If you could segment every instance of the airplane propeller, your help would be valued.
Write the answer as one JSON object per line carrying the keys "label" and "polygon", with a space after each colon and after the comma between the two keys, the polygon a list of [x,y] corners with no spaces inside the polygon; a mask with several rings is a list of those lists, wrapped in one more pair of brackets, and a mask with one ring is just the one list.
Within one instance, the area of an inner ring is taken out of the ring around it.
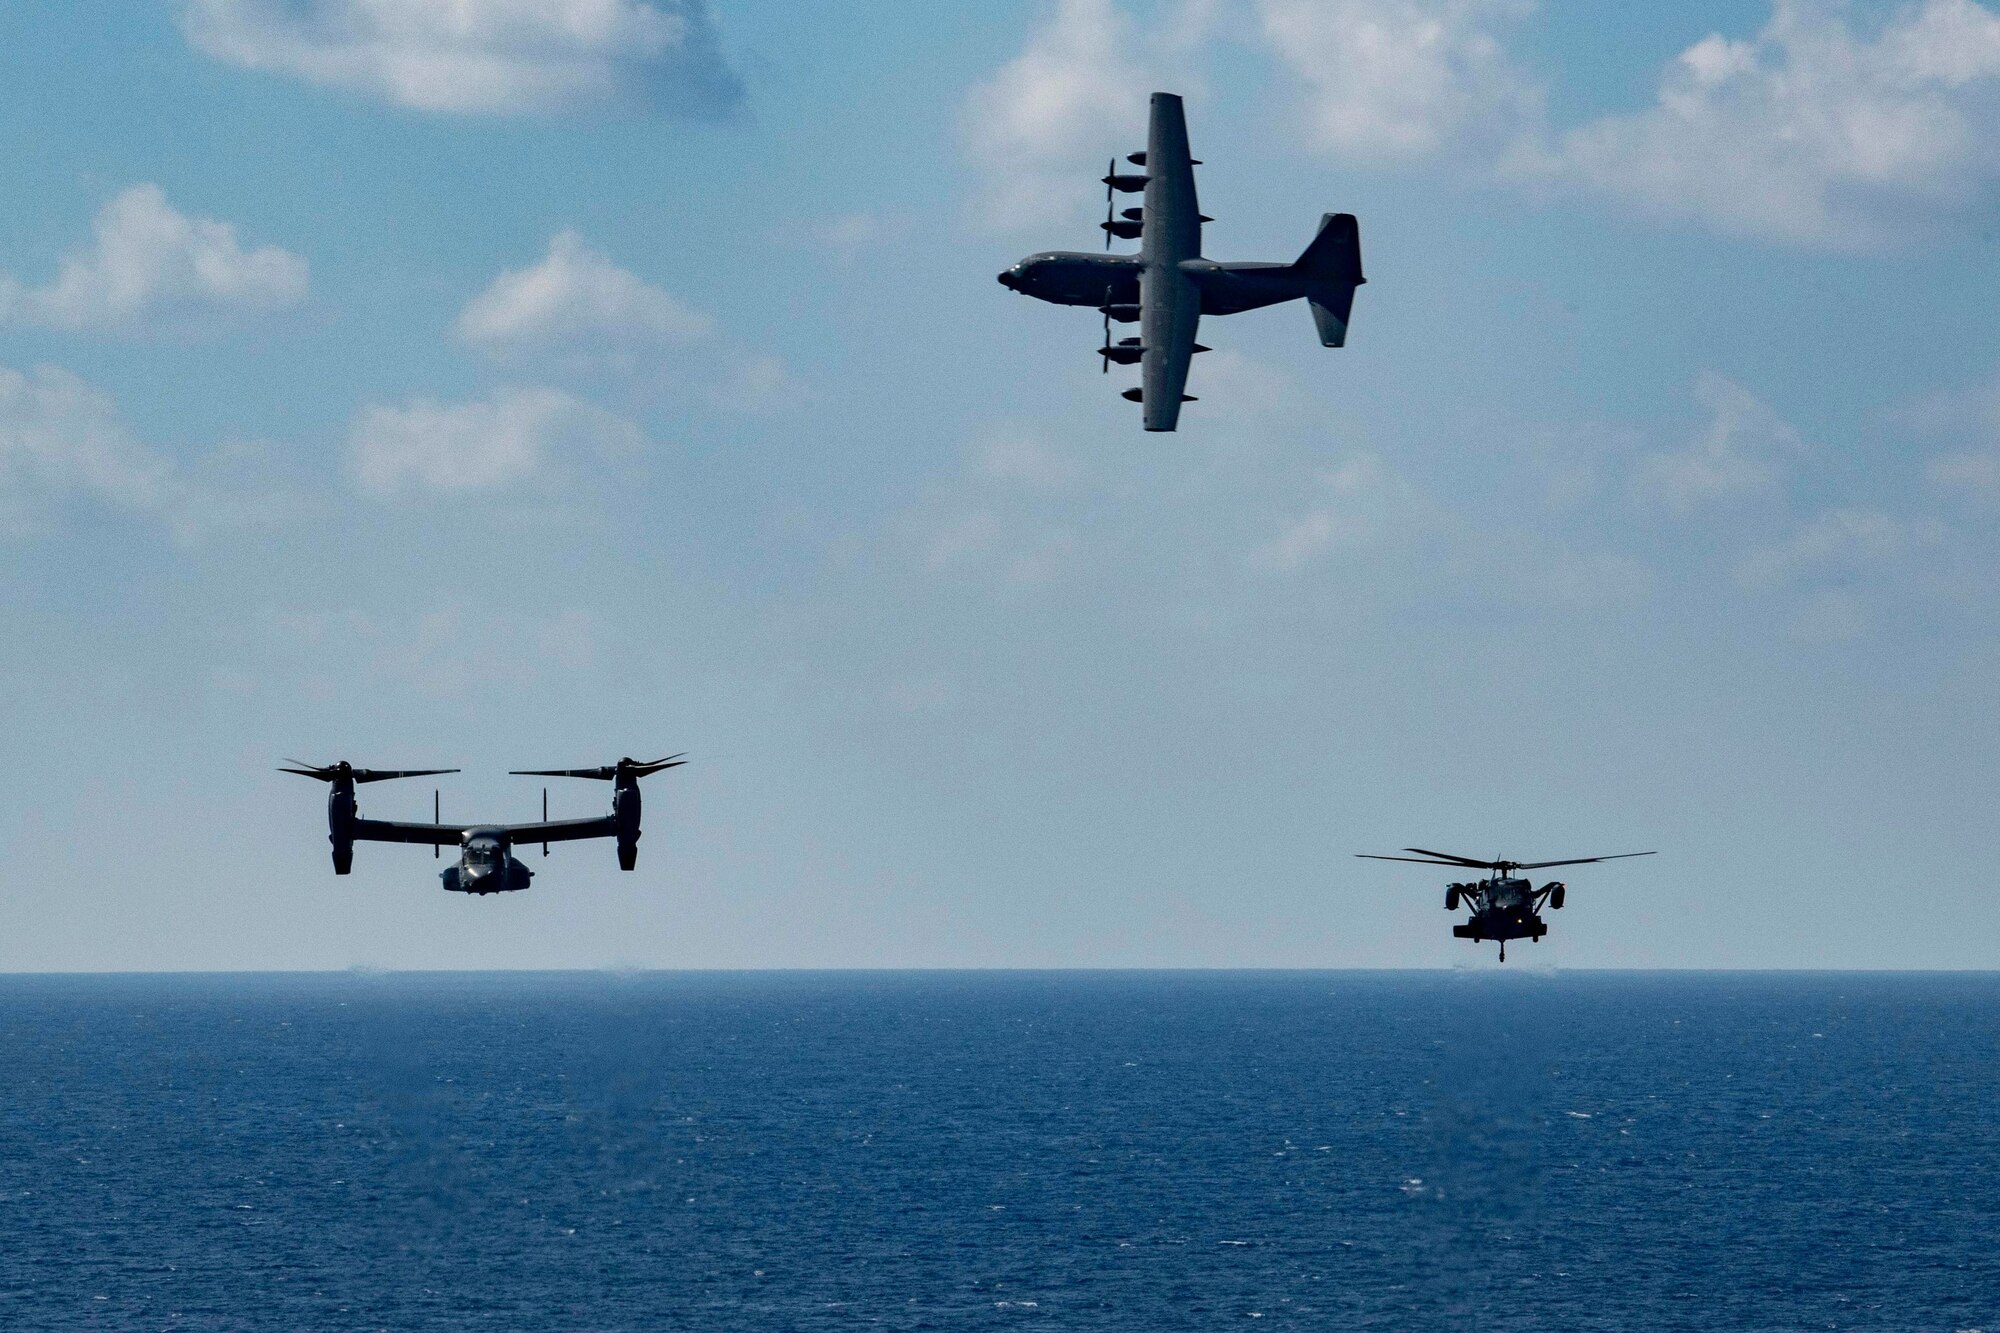
{"label": "airplane propeller", "polygon": [[356,768],[346,761],[327,766],[314,766],[292,759],[286,759],[284,763],[297,766],[278,769],[280,771],[305,776],[329,783],[344,780],[359,784],[395,779],[456,773],[459,769],[425,770],[377,770]]}
{"label": "airplane propeller", "polygon": [[686,762],[682,755],[675,755],[652,761],[638,761],[628,757],[620,759],[616,764],[587,768],[560,770],[511,770],[513,775],[558,776],[602,780],[614,780],[627,777],[635,779],[672,767],[680,766]]}
{"label": "airplane propeller", "polygon": [[[1104,245],[1106,250],[1110,250],[1113,237],[1113,227],[1115,180],[1117,172],[1115,155],[1107,164],[1107,174],[1104,180],[1106,187],[1106,219],[1102,225],[1105,235]],[[1108,360],[1105,364],[1105,369],[1108,374]],[[1108,343],[1108,315],[1106,343]]]}

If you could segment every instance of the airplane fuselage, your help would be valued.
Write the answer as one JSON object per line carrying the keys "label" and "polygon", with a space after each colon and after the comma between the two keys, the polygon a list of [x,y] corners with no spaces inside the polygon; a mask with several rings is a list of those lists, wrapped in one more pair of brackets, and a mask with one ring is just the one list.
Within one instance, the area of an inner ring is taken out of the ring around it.
{"label": "airplane fuselage", "polygon": [[458,864],[441,871],[440,876],[445,891],[481,895],[524,890],[529,887],[534,872],[513,856],[505,840],[487,830],[472,830],[466,835]]}
{"label": "airplane fuselage", "polygon": [[[1112,318],[1127,322],[1137,319],[1144,260],[1140,255],[1043,252],[1022,258],[999,275],[998,281],[1012,290],[1050,303],[1111,309]],[[1191,282],[1200,297],[1200,314],[1209,315],[1231,314],[1286,302],[1308,294],[1306,281],[1299,276],[1294,265],[1256,262],[1220,263],[1199,257],[1179,261],[1174,267]]]}

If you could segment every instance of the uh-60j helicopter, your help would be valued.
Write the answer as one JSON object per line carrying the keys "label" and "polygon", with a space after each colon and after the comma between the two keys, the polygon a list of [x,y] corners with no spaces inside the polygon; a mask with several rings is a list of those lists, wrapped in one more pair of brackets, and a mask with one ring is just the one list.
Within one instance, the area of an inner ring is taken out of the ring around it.
{"label": "uh-60j helicopter", "polygon": [[460,847],[459,863],[440,872],[445,890],[480,895],[527,889],[534,873],[511,853],[513,847],[541,842],[545,856],[550,842],[615,837],[620,869],[635,869],[641,817],[640,778],[686,762],[678,755],[652,761],[623,758],[613,765],[569,770],[518,770],[515,775],[579,777],[613,782],[612,810],[608,817],[547,821],[547,787],[543,791],[543,821],[517,824],[442,824],[435,791],[433,824],[363,819],[357,814],[356,784],[455,772],[459,770],[376,770],[355,768],[345,761],[318,767],[292,760],[281,770],[329,783],[328,824],[335,874],[349,875],[356,841],[376,841]]}
{"label": "uh-60j helicopter", "polygon": [[1473,913],[1467,922],[1453,925],[1453,936],[1479,941],[1492,940],[1500,944],[1500,960],[1504,963],[1506,940],[1524,938],[1536,943],[1548,930],[1539,912],[1544,903],[1553,911],[1564,906],[1566,884],[1554,880],[1535,890],[1530,879],[1516,876],[1513,872],[1653,855],[1647,852],[1524,863],[1507,860],[1481,860],[1415,848],[1404,848],[1418,856],[1356,855],[1361,858],[1490,870],[1495,876],[1468,883],[1451,883],[1446,888],[1445,907],[1451,913],[1466,907]]}

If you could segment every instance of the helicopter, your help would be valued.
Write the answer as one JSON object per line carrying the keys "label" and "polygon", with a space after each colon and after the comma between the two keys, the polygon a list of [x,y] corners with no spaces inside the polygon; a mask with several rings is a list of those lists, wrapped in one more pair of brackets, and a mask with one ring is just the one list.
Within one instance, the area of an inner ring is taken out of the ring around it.
{"label": "helicopter", "polygon": [[435,856],[444,845],[460,848],[458,863],[440,872],[444,890],[479,895],[525,890],[534,873],[513,854],[513,847],[541,842],[546,857],[550,842],[614,837],[621,870],[632,871],[636,865],[642,807],[638,779],[687,762],[680,754],[650,761],[623,758],[611,765],[570,770],[516,770],[515,775],[575,777],[613,782],[612,812],[602,817],[552,821],[547,820],[547,787],[543,792],[543,821],[517,824],[442,824],[434,791],[434,821],[430,825],[360,818],[355,793],[356,784],[451,773],[459,770],[378,770],[357,768],[345,761],[319,767],[289,759],[283,771],[329,783],[328,820],[334,870],[337,875],[350,874],[356,841],[400,842],[433,845]]}
{"label": "helicopter", "polygon": [[1532,881],[1513,872],[1655,855],[1653,851],[1527,863],[1508,860],[1481,860],[1416,848],[1404,848],[1418,856],[1388,856],[1356,853],[1358,858],[1491,870],[1494,876],[1468,883],[1451,883],[1446,888],[1445,907],[1449,913],[1468,907],[1472,914],[1468,921],[1452,926],[1454,936],[1476,941],[1493,940],[1500,944],[1500,961],[1505,962],[1507,940],[1525,938],[1537,943],[1549,928],[1539,913],[1544,903],[1553,911],[1563,908],[1567,885],[1554,880],[1535,890]]}

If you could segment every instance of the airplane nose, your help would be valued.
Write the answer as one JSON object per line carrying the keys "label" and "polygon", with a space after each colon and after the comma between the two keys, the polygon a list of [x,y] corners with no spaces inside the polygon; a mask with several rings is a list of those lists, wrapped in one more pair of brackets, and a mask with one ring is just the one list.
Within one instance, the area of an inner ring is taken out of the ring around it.
{"label": "airplane nose", "polygon": [[1011,270],[999,272],[997,280],[1000,284],[1011,289],[1016,288],[1016,279]]}

